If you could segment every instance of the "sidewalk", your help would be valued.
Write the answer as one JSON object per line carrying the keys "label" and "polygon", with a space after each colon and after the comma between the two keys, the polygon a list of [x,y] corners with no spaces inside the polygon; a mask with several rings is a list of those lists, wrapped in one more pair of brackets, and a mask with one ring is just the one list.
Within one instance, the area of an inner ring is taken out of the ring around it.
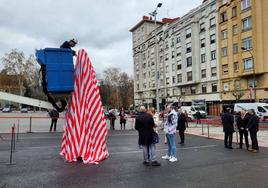
{"label": "sidewalk", "polygon": [[[198,126],[194,121],[193,123],[189,123],[189,128],[187,128],[185,133],[189,134],[194,135],[205,137],[211,139],[225,140],[224,139],[224,135],[222,126],[217,125],[215,126],[206,124],[205,122],[203,125],[203,133],[202,130],[202,124],[198,124]],[[258,133],[258,138],[259,146],[266,147],[268,147],[268,129],[260,129]],[[235,143],[239,142],[239,133],[236,133],[236,131],[233,135],[233,142]],[[250,143],[251,143],[250,139],[250,135],[249,138]]]}

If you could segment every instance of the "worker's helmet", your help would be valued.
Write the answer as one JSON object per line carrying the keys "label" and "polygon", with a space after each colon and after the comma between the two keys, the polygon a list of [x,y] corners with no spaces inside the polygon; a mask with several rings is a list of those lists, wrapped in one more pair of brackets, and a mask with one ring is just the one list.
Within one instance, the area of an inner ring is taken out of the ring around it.
{"label": "worker's helmet", "polygon": [[69,40],[76,44],[78,43],[78,40],[73,38],[74,39]]}

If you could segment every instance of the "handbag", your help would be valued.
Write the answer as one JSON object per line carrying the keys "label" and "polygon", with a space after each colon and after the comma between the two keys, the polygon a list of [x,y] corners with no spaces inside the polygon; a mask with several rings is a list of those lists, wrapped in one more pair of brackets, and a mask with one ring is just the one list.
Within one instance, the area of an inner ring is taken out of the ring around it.
{"label": "handbag", "polygon": [[159,142],[159,136],[154,130],[153,135],[153,140],[154,144],[160,143]]}

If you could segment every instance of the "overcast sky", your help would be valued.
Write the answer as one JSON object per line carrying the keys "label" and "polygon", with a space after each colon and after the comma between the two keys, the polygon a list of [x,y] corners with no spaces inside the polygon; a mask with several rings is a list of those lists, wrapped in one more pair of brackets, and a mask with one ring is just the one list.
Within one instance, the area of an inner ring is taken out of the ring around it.
{"label": "overcast sky", "polygon": [[11,51],[11,49],[16,48],[24,52],[27,57],[30,54],[34,54],[36,49],[48,47],[59,47],[63,41],[73,38],[78,38],[79,44],[74,48],[77,50],[83,48],[88,52],[97,73],[100,74],[105,69],[111,66],[116,67],[130,74],[133,74],[132,43],[129,29],[141,20],[142,16],[147,14],[153,10],[159,2],[163,3],[162,7],[159,9],[157,18],[170,17],[172,18],[184,15],[185,13],[201,4],[203,0],[165,0],[161,1],[153,0],[40,0],[0,0],[0,59],[6,53]]}

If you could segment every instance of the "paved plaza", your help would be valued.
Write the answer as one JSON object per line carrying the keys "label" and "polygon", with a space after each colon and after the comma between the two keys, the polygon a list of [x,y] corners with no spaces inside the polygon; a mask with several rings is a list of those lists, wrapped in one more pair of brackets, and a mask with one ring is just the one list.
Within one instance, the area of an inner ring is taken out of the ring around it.
{"label": "paved plaza", "polygon": [[[268,173],[268,149],[264,147],[260,147],[260,153],[254,154],[245,150],[235,149],[231,150],[223,148],[223,141],[219,140],[222,136],[222,128],[211,126],[209,130],[209,137],[214,139],[208,139],[206,124],[203,125],[203,136],[202,133],[202,125],[190,124],[187,130],[186,141],[185,147],[177,144],[178,162],[172,163],[162,160],[161,156],[165,154],[168,146],[163,143],[164,133],[160,132],[161,143],[157,145],[158,159],[161,163],[161,167],[147,167],[142,164],[142,151],[138,147],[138,136],[136,130],[131,130],[133,127],[133,120],[129,120],[127,124],[126,130],[119,130],[121,125],[117,122],[114,131],[109,131],[108,142],[108,147],[110,155],[108,159],[98,165],[86,165],[82,163],[65,163],[59,154],[61,139],[61,132],[63,124],[63,120],[59,120],[58,132],[48,133],[50,118],[40,120],[34,119],[32,123],[33,133],[25,133],[28,129],[27,117],[25,120],[20,120],[20,127],[21,133],[18,140],[14,154],[14,158],[15,165],[8,165],[10,153],[10,133],[3,133],[11,129],[9,125],[0,124],[0,135],[3,139],[0,138],[0,188],[27,187],[72,187],[109,188],[114,187],[118,188],[171,187],[205,187],[203,188],[212,187],[267,187],[268,183],[267,175]],[[259,131],[259,135],[264,141],[267,137],[266,129]],[[2,118],[1,121],[10,124],[18,119],[6,119]],[[45,114],[34,114],[38,117],[45,116]],[[29,113],[23,116],[28,116],[33,115]],[[15,113],[9,114],[18,117]]]}
{"label": "paved plaza", "polygon": [[[260,153],[254,154],[244,150],[235,149],[231,150],[224,148],[222,141],[189,135],[186,136],[186,143],[184,147],[177,145],[178,158],[179,162],[171,163],[160,158],[166,153],[167,145],[161,143],[157,145],[158,153],[158,158],[162,165],[159,167],[147,167],[142,164],[142,152],[137,145],[137,131],[126,130],[128,131],[110,131],[108,138],[108,146],[110,154],[109,158],[98,165],[86,165],[82,163],[65,163],[59,154],[61,139],[61,133],[43,133],[21,134],[17,143],[14,158],[15,165],[6,165],[9,161],[9,155],[10,145],[9,134],[1,134],[5,140],[0,140],[0,187],[28,187],[71,187],[110,188],[112,187],[121,188],[168,187],[218,187],[267,187],[268,183],[267,175],[268,173],[268,149],[261,148]],[[163,142],[163,134],[160,134]]]}

